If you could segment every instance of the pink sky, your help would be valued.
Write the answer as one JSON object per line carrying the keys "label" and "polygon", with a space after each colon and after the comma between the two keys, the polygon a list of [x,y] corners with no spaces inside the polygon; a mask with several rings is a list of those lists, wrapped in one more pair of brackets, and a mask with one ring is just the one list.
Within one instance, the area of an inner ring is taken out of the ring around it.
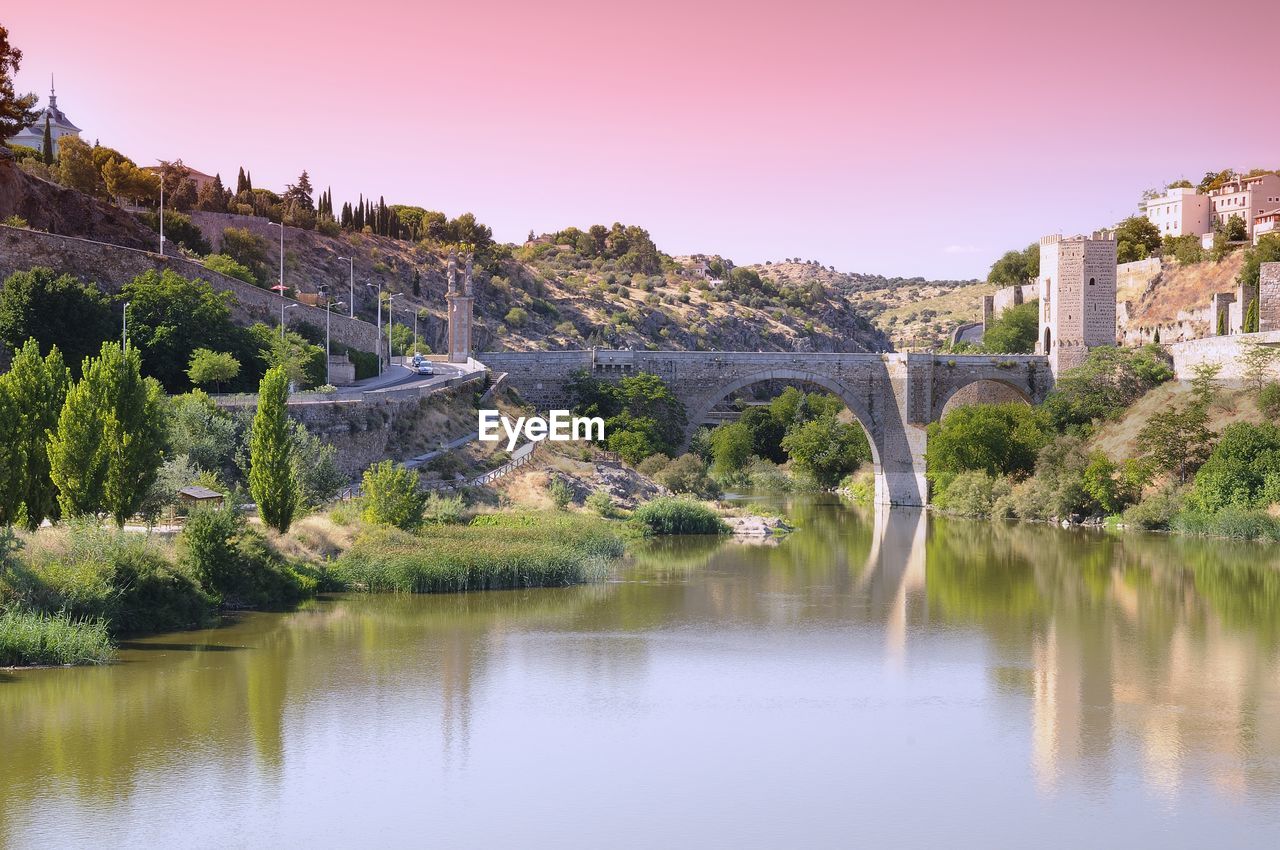
{"label": "pink sky", "polygon": [[527,232],[618,220],[647,227],[666,252],[718,252],[742,264],[797,255],[849,270],[933,278],[982,276],[997,254],[1054,231],[1086,231],[1131,214],[1144,188],[1223,167],[1280,167],[1280,3],[1251,0],[1215,7],[1198,2],[1010,2],[793,2],[759,6],[744,2],[491,2],[470,4],[365,0],[330,11],[320,3],[225,1],[215,5],[117,0],[110,5],[69,0],[59,4],[11,3],[0,18],[25,57],[18,86],[44,95],[55,72],[60,104],[85,133],[144,162],[171,157],[231,180],[243,164],[260,187],[281,188],[306,167],[318,188],[332,186],[338,203],[361,192],[456,214],[470,209],[503,240],[520,241]]}

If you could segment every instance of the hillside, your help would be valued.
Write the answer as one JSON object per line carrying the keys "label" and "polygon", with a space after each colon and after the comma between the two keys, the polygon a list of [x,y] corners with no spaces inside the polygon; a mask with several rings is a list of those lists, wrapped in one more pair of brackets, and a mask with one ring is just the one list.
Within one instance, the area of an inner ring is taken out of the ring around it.
{"label": "hillside", "polygon": [[839,272],[815,262],[785,261],[749,267],[764,277],[781,283],[796,284],[814,280],[842,294],[852,309],[864,315],[889,337],[896,350],[936,347],[947,341],[952,330],[959,324],[981,320],[982,297],[995,291],[996,287],[981,281],[931,281],[920,278],[886,278],[882,276]]}
{"label": "hillside", "polygon": [[1162,341],[1168,342],[1211,334],[1208,305],[1214,293],[1234,292],[1244,261],[1244,251],[1238,250],[1228,254],[1220,261],[1205,260],[1197,263],[1183,264],[1171,259],[1164,261],[1157,272],[1149,276],[1145,289],[1129,302],[1129,317],[1122,330],[1127,339],[1160,326]]}
{"label": "hillside", "polygon": [[[475,273],[476,315],[474,343],[477,350],[590,347],[747,350],[848,351],[887,350],[889,343],[838,286],[776,285],[763,280],[744,289],[735,283],[722,289],[695,264],[662,255],[641,228],[625,228],[628,238],[648,245],[626,255],[545,237],[524,246],[483,245]],[[377,301],[370,283],[396,295],[394,321],[411,329],[417,312],[419,337],[436,352],[444,348],[447,247],[442,240],[413,241],[329,228],[327,232],[288,227],[285,237],[285,283],[303,295],[326,283],[336,299],[351,301],[348,258],[354,258],[356,316],[372,321],[377,315]],[[156,236],[135,216],[111,204],[32,176],[5,159],[0,160],[0,221],[18,215],[34,229],[89,238],[128,247],[153,249]],[[190,217],[213,251],[233,255],[260,287],[272,286],[278,274],[279,230],[261,216],[193,211]],[[176,252],[180,222],[174,221],[170,244]],[[223,239],[227,228],[238,228],[231,241]]]}

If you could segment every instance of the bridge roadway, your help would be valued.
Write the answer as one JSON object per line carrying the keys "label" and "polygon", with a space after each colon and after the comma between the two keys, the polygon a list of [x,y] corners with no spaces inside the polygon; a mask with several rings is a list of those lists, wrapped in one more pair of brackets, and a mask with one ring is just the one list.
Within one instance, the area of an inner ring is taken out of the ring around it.
{"label": "bridge roadway", "polygon": [[839,396],[868,433],[876,476],[876,501],[880,504],[923,506],[928,502],[925,468],[926,425],[940,418],[943,408],[956,392],[975,384],[992,383],[1006,387],[1030,403],[1041,402],[1054,381],[1046,357],[1035,355],[961,355],[882,353],[729,352],[594,350],[578,351],[495,352],[475,355],[493,374],[504,373],[524,398],[542,410],[567,407],[571,402],[565,385],[574,374],[584,371],[600,379],[613,380],[644,372],[661,376],[688,411],[686,441],[717,404],[737,391],[766,380],[821,387]]}

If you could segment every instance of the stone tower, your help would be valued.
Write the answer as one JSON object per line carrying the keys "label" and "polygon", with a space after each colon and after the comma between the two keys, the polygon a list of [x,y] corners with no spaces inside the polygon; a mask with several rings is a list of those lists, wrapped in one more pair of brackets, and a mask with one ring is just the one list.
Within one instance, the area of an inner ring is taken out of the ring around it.
{"label": "stone tower", "polygon": [[464,257],[465,265],[463,288],[459,291],[457,269],[457,252],[451,249],[448,262],[448,282],[447,297],[448,319],[448,361],[452,363],[466,363],[472,354],[472,330],[474,295],[472,277],[473,260],[471,252],[467,252]]}
{"label": "stone tower", "polygon": [[1039,334],[1035,353],[1047,355],[1053,375],[1085,362],[1089,349],[1116,344],[1116,298],[1117,276],[1116,244],[1111,234],[1095,233],[1090,237],[1080,236],[1064,238],[1060,235],[1047,236],[1040,240],[1040,270],[1038,284],[1040,307]]}

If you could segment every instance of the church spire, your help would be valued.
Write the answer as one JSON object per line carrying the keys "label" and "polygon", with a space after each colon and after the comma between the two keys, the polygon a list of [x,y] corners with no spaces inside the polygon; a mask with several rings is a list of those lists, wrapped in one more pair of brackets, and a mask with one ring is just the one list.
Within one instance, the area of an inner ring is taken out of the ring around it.
{"label": "church spire", "polygon": [[51,87],[49,101],[49,108],[56,108],[57,104],[56,91],[54,83],[54,74],[51,72]]}

